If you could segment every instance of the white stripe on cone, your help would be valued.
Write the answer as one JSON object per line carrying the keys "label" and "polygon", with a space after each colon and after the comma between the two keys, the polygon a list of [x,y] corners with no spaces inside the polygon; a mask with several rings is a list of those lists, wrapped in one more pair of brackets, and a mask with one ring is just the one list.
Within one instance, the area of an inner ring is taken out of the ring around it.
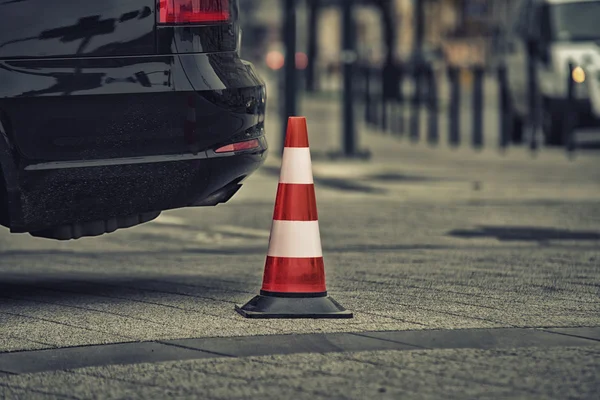
{"label": "white stripe on cone", "polygon": [[280,175],[280,183],[291,184],[312,184],[314,183],[313,179],[311,157],[309,148],[290,148],[286,147],[283,152],[281,172]]}
{"label": "white stripe on cone", "polygon": [[271,230],[271,234],[268,252],[268,256],[275,257],[300,258],[307,258],[322,257],[322,251],[318,221],[284,221],[274,220]]}

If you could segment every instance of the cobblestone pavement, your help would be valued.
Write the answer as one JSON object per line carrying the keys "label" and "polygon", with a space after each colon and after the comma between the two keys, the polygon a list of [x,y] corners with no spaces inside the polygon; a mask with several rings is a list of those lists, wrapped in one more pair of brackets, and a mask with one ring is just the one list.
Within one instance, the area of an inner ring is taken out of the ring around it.
{"label": "cobblestone pavement", "polygon": [[[259,291],[270,227],[279,165],[274,155],[229,204],[210,209],[185,209],[165,213],[154,222],[98,238],[61,243],[0,231],[0,353],[99,344],[193,338],[313,333],[526,327],[537,328],[600,327],[600,156],[588,150],[570,162],[560,150],[544,150],[536,157],[517,147],[503,156],[491,147],[483,151],[432,149],[361,128],[360,143],[374,154],[371,162],[318,160],[319,152],[337,148],[337,108],[314,101],[304,108],[308,117],[320,222],[329,292],[336,300],[355,312],[355,319],[342,321],[255,321],[242,319],[232,308]],[[261,356],[103,367],[16,375],[0,374],[0,398],[162,398],[166,397],[243,398],[260,395],[270,398],[394,398],[485,397],[552,398],[593,398],[599,387],[598,347],[593,345],[574,348],[565,346],[524,349],[444,349]],[[268,123],[270,143],[276,148],[279,129],[273,115]]]}

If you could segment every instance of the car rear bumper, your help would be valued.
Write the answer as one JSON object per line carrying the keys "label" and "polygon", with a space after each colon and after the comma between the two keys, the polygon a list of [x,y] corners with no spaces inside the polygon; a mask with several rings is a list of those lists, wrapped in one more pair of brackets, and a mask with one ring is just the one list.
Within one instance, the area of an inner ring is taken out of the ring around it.
{"label": "car rear bumper", "polygon": [[[235,52],[222,53],[132,57],[120,59],[104,58],[25,60],[0,61],[0,113],[6,144],[0,140],[0,160],[8,187],[11,214],[10,225],[12,232],[40,231],[66,222],[91,221],[189,206],[211,205],[227,200],[237,189],[238,182],[253,172],[264,162],[267,146],[264,134],[266,95],[264,83],[249,64],[240,60]],[[260,140],[260,148],[238,154],[215,154],[214,149],[228,144],[255,138]]]}
{"label": "car rear bumper", "polygon": [[11,232],[39,231],[62,224],[104,220],[163,210],[194,206],[210,206],[225,202],[237,192],[243,180],[261,166],[267,156],[267,144],[263,136],[259,148],[240,153],[217,156],[213,153],[182,154],[180,162],[166,159],[161,161],[142,163],[125,160],[120,164],[111,163],[104,166],[71,166],[64,168],[29,170],[26,175],[25,190],[21,192],[22,204],[22,220],[12,224]]}
{"label": "car rear bumper", "polygon": [[26,185],[27,189],[22,192],[22,220],[12,225],[11,231],[16,232],[36,231],[63,224],[65,220],[74,223],[109,219],[149,212],[194,206],[210,206],[227,201],[239,188],[241,181],[260,167],[266,158],[267,150],[266,140],[262,137],[259,148],[241,153],[215,157],[202,153],[195,155],[190,153],[182,155],[183,161],[168,161],[144,163],[125,163],[117,165],[75,167],[28,171]]}

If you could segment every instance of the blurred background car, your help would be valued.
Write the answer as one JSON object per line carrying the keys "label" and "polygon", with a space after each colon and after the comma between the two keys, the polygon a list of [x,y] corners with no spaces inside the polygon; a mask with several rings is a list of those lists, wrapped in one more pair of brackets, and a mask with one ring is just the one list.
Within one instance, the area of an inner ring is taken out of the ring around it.
{"label": "blurred background car", "polygon": [[600,65],[600,0],[521,0],[515,9],[514,18],[506,39],[505,58],[508,71],[510,95],[514,109],[514,139],[520,141],[523,136],[523,124],[529,115],[528,96],[528,54],[532,53],[539,80],[539,87],[543,112],[543,131],[547,145],[563,145],[564,112],[568,95],[569,62],[579,71],[573,78],[576,82],[577,120],[580,127],[600,127],[600,80],[598,76]]}
{"label": "blurred background car", "polygon": [[0,2],[0,213],[0,223],[14,232],[29,232],[33,235],[56,239],[70,239],[98,235],[152,220],[163,210],[192,206],[211,206],[228,201],[239,189],[243,180],[263,163],[267,148],[264,132],[266,93],[264,84],[251,63],[242,60],[239,55],[241,37],[238,0],[141,0],[70,1],[29,0]]}

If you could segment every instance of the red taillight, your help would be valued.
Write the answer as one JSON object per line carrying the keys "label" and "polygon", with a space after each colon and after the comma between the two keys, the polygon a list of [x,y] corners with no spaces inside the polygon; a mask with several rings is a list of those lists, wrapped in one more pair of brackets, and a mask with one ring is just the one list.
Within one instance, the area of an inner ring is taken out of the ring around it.
{"label": "red taillight", "polygon": [[159,23],[173,24],[188,23],[204,23],[225,22],[230,20],[230,13],[229,0],[159,0]]}
{"label": "red taillight", "polygon": [[221,153],[236,152],[245,150],[249,150],[257,148],[260,146],[259,140],[254,139],[248,141],[240,142],[231,144],[221,147],[214,152],[217,153]]}

